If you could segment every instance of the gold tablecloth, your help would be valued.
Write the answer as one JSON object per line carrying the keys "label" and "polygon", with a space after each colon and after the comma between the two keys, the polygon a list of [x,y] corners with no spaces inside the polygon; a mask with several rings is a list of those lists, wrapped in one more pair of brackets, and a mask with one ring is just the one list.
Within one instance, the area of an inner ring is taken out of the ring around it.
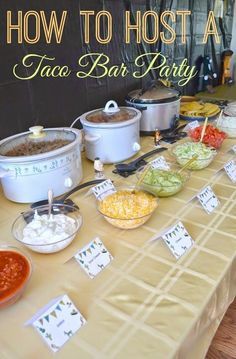
{"label": "gold tablecloth", "polygon": [[[235,156],[227,150],[234,144],[234,140],[227,140],[213,163],[205,170],[193,172],[190,180],[182,192],[171,198],[161,199],[158,209],[150,220],[143,227],[133,230],[119,230],[107,223],[97,212],[94,197],[87,195],[87,189],[71,197],[80,206],[84,221],[83,226],[73,243],[62,252],[50,255],[43,255],[28,251],[34,263],[34,272],[30,283],[22,298],[13,306],[0,311],[0,359],[26,359],[49,358],[53,355],[33,328],[24,326],[24,322],[53,298],[65,293],[69,295],[87,320],[87,324],[71,338],[56,355],[58,358],[97,358],[122,359],[139,358],[166,359],[170,358],[181,359],[200,359],[204,357],[213,336],[227,308],[236,295],[236,188],[223,171],[215,175],[225,162]],[[71,258],[73,254],[91,241],[96,236],[100,237],[114,257],[112,263],[94,279],[89,279],[77,263]],[[182,221],[195,242],[193,248],[178,261],[173,257],[161,239],[150,243],[149,238],[178,221]],[[28,206],[11,203],[1,195],[0,202],[0,242],[17,245],[11,234],[11,226],[14,218]],[[189,199],[207,184],[210,184],[222,203],[213,214],[207,215],[196,200],[188,203]],[[136,182],[135,176],[124,179],[112,173],[112,166],[106,166],[106,174],[118,185]],[[84,181],[93,178],[93,167],[91,162],[84,160]],[[142,142],[142,153],[153,149],[152,138],[144,138]],[[168,153],[164,152],[167,159]]]}

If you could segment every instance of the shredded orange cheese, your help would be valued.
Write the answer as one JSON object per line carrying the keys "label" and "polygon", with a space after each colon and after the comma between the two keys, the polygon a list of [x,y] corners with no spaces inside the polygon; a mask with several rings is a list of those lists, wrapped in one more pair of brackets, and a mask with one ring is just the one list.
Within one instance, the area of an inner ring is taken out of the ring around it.
{"label": "shredded orange cheese", "polygon": [[108,196],[102,201],[99,204],[99,208],[100,212],[106,216],[116,219],[124,220],[126,219],[128,220],[150,215],[154,210],[157,206],[157,202],[154,196],[148,193],[142,191],[130,190],[120,190],[113,194]]}

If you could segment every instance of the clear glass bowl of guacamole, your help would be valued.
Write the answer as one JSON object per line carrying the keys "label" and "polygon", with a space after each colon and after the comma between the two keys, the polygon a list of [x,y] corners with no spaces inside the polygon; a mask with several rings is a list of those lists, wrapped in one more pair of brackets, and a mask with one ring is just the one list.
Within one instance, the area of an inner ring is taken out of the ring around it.
{"label": "clear glass bowl of guacamole", "polygon": [[[171,169],[157,169],[159,168],[154,169],[150,167],[148,171],[145,167],[139,171],[137,175],[139,179],[142,178],[141,182],[139,184],[139,188],[153,194],[157,197],[168,197],[172,196],[176,194],[182,190],[186,182],[190,176],[190,172],[185,170],[179,173],[178,174],[179,168],[178,166],[171,166]],[[144,175],[144,171],[147,173]]]}

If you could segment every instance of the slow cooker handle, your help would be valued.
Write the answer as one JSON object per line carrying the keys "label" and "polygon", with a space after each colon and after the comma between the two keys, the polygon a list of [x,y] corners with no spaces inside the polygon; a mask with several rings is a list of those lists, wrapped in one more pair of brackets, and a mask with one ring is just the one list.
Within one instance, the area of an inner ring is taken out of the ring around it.
{"label": "slow cooker handle", "polygon": [[46,136],[46,133],[42,130],[44,130],[44,127],[42,126],[33,126],[29,128],[29,130],[31,133],[29,136],[30,139],[33,140],[35,139],[36,140],[40,139]]}
{"label": "slow cooker handle", "polygon": [[86,134],[84,138],[85,142],[91,143],[95,143],[99,141],[101,139],[101,135],[94,135],[94,136]]}
{"label": "slow cooker handle", "polygon": [[103,112],[110,114],[109,113],[113,114],[111,113],[116,113],[120,111],[120,109],[117,104],[114,100],[111,100],[107,102],[104,109],[103,108]]}
{"label": "slow cooker handle", "polygon": [[0,178],[11,177],[15,175],[15,172],[10,170],[6,170],[0,167]]}

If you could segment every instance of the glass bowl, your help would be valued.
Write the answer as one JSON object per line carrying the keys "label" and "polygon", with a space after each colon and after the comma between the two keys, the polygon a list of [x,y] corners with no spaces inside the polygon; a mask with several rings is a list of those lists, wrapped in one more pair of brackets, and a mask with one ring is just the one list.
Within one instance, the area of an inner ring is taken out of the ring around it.
{"label": "glass bowl", "polygon": [[[209,166],[215,157],[217,153],[217,151],[212,147],[204,145],[199,142],[187,141],[188,142],[183,142],[172,146],[170,153],[174,157],[178,164],[182,167],[195,155],[199,156],[198,157],[195,161],[191,163],[188,167],[189,170],[200,170],[205,168]],[[203,149],[202,152],[197,150],[201,145]]]}
{"label": "glass bowl", "polygon": [[236,117],[234,118],[235,122],[230,128],[230,126],[226,127],[223,123],[219,125],[217,125],[218,129],[224,132],[228,135],[229,138],[236,138]]}
{"label": "glass bowl", "polygon": [[[206,127],[205,133],[201,143],[203,143],[207,146],[214,147],[212,148],[218,149],[220,148],[225,140],[228,136],[225,132],[217,128],[215,124],[208,124]],[[196,142],[200,142],[201,134],[203,129],[203,125],[202,125],[188,131],[188,137],[190,137],[192,141]]]}
{"label": "glass bowl", "polygon": [[0,309],[11,305],[15,303],[21,296],[24,292],[29,281],[30,280],[33,268],[31,260],[29,256],[24,253],[24,251],[12,246],[5,245],[0,247]]}
{"label": "glass bowl", "polygon": [[104,218],[108,222],[114,226],[121,229],[134,229],[139,227],[145,223],[152,215],[156,209],[158,205],[158,201],[153,195],[142,190],[136,189],[133,187],[120,187],[122,188],[117,188],[117,192],[107,196],[101,201],[97,201],[97,208],[99,212]]}
{"label": "glass bowl", "polygon": [[233,103],[229,103],[225,108],[221,116],[220,115],[216,122],[216,127],[223,131],[227,134],[229,138],[236,138],[236,102],[231,102]]}
{"label": "glass bowl", "polygon": [[184,170],[179,173],[180,167],[175,165],[171,165],[169,169],[156,169],[150,168],[144,176],[147,167],[143,167],[137,172],[137,176],[140,181],[143,175],[144,177],[141,181],[141,183],[137,186],[141,189],[153,194],[157,197],[169,197],[174,195],[180,192],[190,177],[190,171]]}
{"label": "glass bowl", "polygon": [[82,224],[82,217],[79,210],[72,206],[61,204],[53,204],[52,209],[52,214],[51,219],[48,214],[49,205],[40,206],[22,213],[15,221],[12,226],[12,233],[16,240],[25,245],[25,246],[33,251],[40,253],[54,253],[62,250],[70,244],[76,236]]}

